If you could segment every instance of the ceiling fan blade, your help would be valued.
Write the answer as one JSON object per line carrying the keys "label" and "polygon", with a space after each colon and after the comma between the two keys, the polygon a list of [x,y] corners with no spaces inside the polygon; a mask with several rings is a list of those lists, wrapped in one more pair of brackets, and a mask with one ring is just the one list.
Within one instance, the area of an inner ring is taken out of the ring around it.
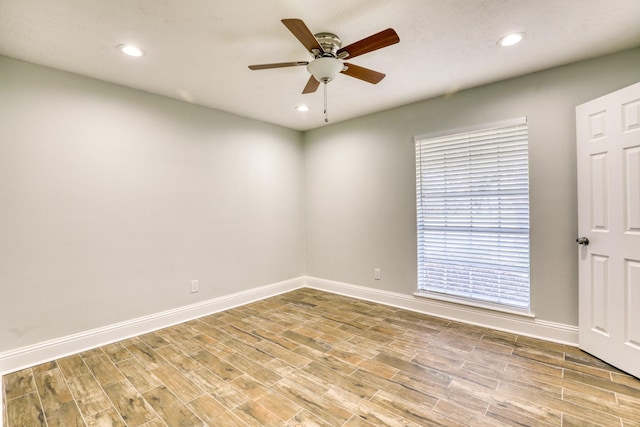
{"label": "ceiling fan blade", "polygon": [[310,78],[307,83],[302,93],[305,94],[311,93],[315,92],[318,88],[320,84],[321,83],[317,80],[316,80],[314,76],[310,76]]}
{"label": "ceiling fan blade", "polygon": [[302,20],[298,19],[282,19],[281,21],[291,32],[305,47],[310,53],[313,49],[317,49],[321,52],[323,52],[323,49],[313,34]]}
{"label": "ceiling fan blade", "polygon": [[396,32],[392,28],[387,29],[366,38],[351,44],[338,50],[337,53],[339,55],[343,52],[347,52],[348,54],[347,58],[353,58],[360,55],[386,47],[390,45],[398,43],[400,40]]}
{"label": "ceiling fan blade", "polygon": [[298,62],[293,62],[277,63],[267,64],[251,65],[250,64],[249,69],[254,70],[261,70],[266,69],[279,68],[297,66],[303,66],[308,65],[308,61],[296,61]]}
{"label": "ceiling fan blade", "polygon": [[370,83],[375,84],[379,83],[385,76],[385,74],[370,69],[347,63],[343,63],[348,68],[340,72],[350,76]]}

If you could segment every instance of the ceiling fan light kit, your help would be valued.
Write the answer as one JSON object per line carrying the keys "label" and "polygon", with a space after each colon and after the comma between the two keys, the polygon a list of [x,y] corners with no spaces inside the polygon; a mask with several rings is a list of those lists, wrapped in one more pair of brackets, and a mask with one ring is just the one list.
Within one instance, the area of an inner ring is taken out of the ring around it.
{"label": "ceiling fan light kit", "polygon": [[318,82],[327,83],[334,79],[343,69],[344,65],[341,60],[333,57],[321,57],[314,60],[307,65],[307,69]]}
{"label": "ceiling fan light kit", "polygon": [[283,19],[282,22],[303,45],[314,59],[310,61],[300,61],[268,64],[250,65],[249,69],[258,70],[306,65],[307,69],[311,76],[303,90],[302,94],[313,93],[318,89],[320,83],[324,83],[325,115],[325,122],[328,122],[327,113],[327,102],[326,85],[340,73],[371,83],[376,84],[386,76],[376,71],[343,62],[344,58],[351,58],[398,43],[400,38],[393,29],[389,28],[345,47],[337,35],[325,32],[313,34],[301,19]]}

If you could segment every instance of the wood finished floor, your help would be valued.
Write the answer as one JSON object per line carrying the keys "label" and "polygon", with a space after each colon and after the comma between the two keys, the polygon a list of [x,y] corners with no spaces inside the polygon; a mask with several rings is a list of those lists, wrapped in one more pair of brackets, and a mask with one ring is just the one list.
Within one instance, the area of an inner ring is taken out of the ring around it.
{"label": "wood finished floor", "polygon": [[574,348],[445,320],[364,301],[308,289],[303,289],[40,365],[4,376],[5,426],[173,426],[504,426],[640,426],[640,381]]}

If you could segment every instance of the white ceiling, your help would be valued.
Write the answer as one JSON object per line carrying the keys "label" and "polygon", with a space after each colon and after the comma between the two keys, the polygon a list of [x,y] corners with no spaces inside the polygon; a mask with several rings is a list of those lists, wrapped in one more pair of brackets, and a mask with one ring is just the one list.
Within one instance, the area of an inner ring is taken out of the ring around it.
{"label": "white ceiling", "polygon": [[[401,43],[352,59],[352,63],[386,73],[387,77],[376,86],[341,74],[328,85],[329,120],[335,122],[539,70],[630,48],[640,46],[640,0],[232,0],[0,0],[0,54],[203,105],[299,130],[307,130],[324,125],[322,87],[315,94],[301,95],[309,75],[304,67],[251,71],[246,67],[251,64],[311,60],[307,51],[280,21],[284,18],[301,18],[312,32],[333,32],[341,38],[344,46],[389,27],[396,29]],[[498,37],[514,31],[526,32],[527,36],[523,42],[510,48],[497,47]],[[137,59],[124,56],[115,47],[121,43],[135,43],[146,49],[146,56]],[[294,106],[305,103],[312,109],[305,113],[295,111]]]}

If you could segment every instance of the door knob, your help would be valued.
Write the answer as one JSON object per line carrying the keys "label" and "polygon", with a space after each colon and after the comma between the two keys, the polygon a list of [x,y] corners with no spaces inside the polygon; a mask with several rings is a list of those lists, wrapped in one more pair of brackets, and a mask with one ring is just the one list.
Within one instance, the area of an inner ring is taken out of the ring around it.
{"label": "door knob", "polygon": [[576,239],[576,244],[577,242],[580,246],[581,245],[587,246],[589,243],[589,239],[586,237],[580,237]]}

